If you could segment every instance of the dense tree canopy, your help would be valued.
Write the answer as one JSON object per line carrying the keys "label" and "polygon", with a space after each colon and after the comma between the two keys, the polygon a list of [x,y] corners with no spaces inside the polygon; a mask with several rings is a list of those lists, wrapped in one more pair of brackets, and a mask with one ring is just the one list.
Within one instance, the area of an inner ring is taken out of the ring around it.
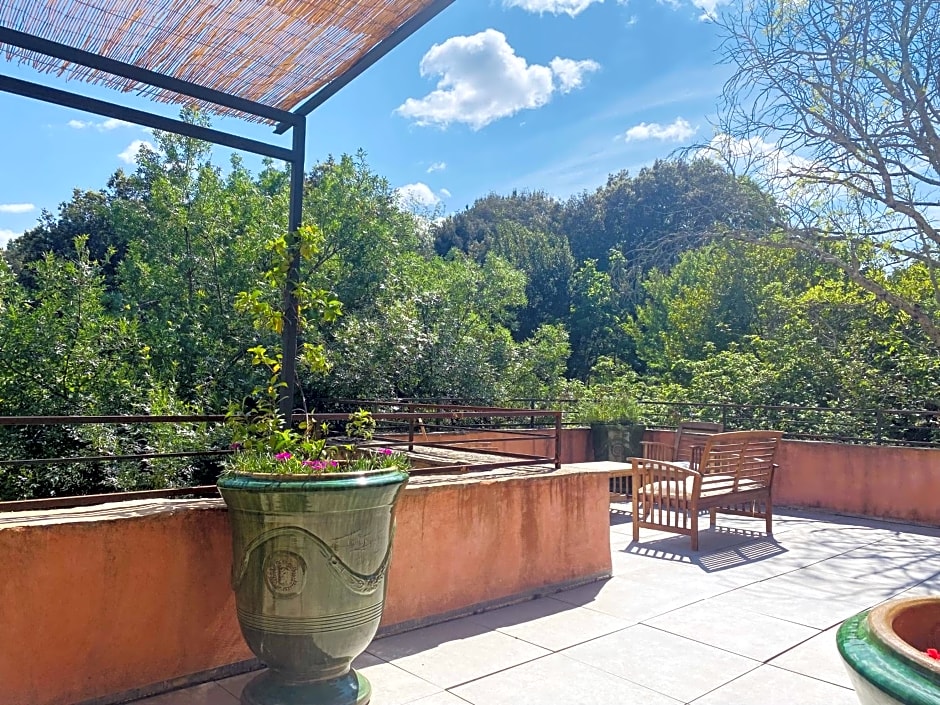
{"label": "dense tree canopy", "polygon": [[[304,403],[343,398],[469,398],[493,403],[587,393],[587,386],[663,400],[835,406],[940,406],[940,367],[929,329],[883,291],[933,316],[936,288],[930,247],[921,258],[887,257],[867,232],[868,247],[833,240],[824,249],[853,260],[856,274],[811,248],[774,248],[789,205],[773,190],[703,159],[658,162],[634,176],[618,172],[599,188],[562,202],[544,193],[492,194],[437,224],[402,209],[393,188],[357,154],[315,164],[305,180],[303,291],[325,315],[310,321],[300,339],[319,359],[299,380]],[[271,162],[254,175],[237,158],[224,168],[212,163],[205,143],[157,133],[155,151],[143,151],[133,173],[116,172],[102,191],[79,191],[9,246],[0,260],[0,415],[219,412],[251,392],[263,377],[249,349],[277,350],[288,172]],[[165,486],[212,478],[213,467],[162,459],[134,464],[63,465],[52,471],[0,469],[0,498]],[[0,431],[0,457],[147,452],[225,443],[224,433],[206,428],[107,429],[91,425],[66,430]],[[877,287],[859,283],[858,272]]]}

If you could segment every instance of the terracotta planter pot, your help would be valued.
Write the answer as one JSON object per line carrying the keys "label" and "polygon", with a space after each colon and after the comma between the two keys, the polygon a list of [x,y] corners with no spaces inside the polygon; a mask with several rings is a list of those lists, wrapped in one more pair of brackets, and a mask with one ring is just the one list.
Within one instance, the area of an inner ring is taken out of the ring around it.
{"label": "terracotta planter pot", "polygon": [[924,652],[929,648],[940,648],[940,597],[896,599],[855,616],[843,623],[837,634],[837,644],[862,705],[940,705],[940,662],[927,656]]}
{"label": "terracotta planter pot", "polygon": [[371,689],[366,679],[351,669],[351,661],[364,651],[376,633],[384,608],[387,572],[391,556],[395,504],[407,480],[407,473],[393,469],[374,472],[301,476],[231,474],[220,478],[218,485],[228,507],[233,539],[233,582],[240,628],[249,647],[270,669],[246,685],[241,701],[247,705],[286,705],[297,704],[363,705],[369,702]]}

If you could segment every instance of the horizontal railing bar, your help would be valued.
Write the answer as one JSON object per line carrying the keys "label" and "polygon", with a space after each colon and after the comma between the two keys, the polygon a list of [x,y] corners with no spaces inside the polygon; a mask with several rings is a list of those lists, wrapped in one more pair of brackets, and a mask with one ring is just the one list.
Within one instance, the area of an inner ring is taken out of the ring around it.
{"label": "horizontal railing bar", "polygon": [[204,416],[188,415],[131,415],[128,416],[0,416],[0,426],[27,425],[69,425],[104,424],[127,425],[137,423],[188,423],[193,422],[220,423],[226,421],[226,415],[208,415]]}
{"label": "horizontal railing bar", "polygon": [[82,456],[13,460],[0,460],[0,466],[59,464],[85,462],[126,461],[165,458],[181,458],[225,455],[235,453],[233,449],[216,449],[218,450],[162,453],[153,453],[117,455]]}
{"label": "horizontal railing bar", "polygon": [[[0,426],[106,424],[127,425],[137,423],[221,423],[226,422],[226,415],[163,415],[130,415],[126,416],[0,416]],[[562,412],[536,410],[534,415],[531,410],[515,409],[488,409],[484,410],[411,413],[407,412],[393,413],[377,413],[372,415],[375,420],[402,420],[466,418],[484,418],[496,416],[510,417],[557,416]],[[310,418],[316,421],[349,421],[349,413],[313,413],[311,414],[293,414],[293,421],[301,421]]]}

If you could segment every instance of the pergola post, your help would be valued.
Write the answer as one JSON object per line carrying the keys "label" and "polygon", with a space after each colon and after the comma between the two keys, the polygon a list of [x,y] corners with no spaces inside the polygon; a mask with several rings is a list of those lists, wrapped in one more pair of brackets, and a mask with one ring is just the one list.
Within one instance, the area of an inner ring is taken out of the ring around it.
{"label": "pergola post", "polygon": [[283,422],[287,427],[291,425],[297,381],[296,370],[299,321],[299,311],[296,291],[300,281],[301,248],[297,232],[302,223],[303,210],[306,120],[304,116],[293,127],[288,221],[287,250],[289,261],[282,302],[283,324],[282,332],[281,391],[279,410]]}

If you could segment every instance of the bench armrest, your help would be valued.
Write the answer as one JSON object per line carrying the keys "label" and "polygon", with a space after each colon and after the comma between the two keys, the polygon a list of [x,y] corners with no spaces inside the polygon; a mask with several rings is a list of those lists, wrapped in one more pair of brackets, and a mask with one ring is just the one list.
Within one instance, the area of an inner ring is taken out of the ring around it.
{"label": "bench armrest", "polygon": [[641,443],[643,450],[643,458],[664,461],[670,461],[674,460],[673,455],[674,445],[657,441],[642,441]]}
{"label": "bench armrest", "polygon": [[637,482],[646,485],[653,482],[670,481],[684,482],[689,478],[701,478],[701,472],[688,468],[684,464],[645,458],[633,458],[631,461],[635,487]]}

